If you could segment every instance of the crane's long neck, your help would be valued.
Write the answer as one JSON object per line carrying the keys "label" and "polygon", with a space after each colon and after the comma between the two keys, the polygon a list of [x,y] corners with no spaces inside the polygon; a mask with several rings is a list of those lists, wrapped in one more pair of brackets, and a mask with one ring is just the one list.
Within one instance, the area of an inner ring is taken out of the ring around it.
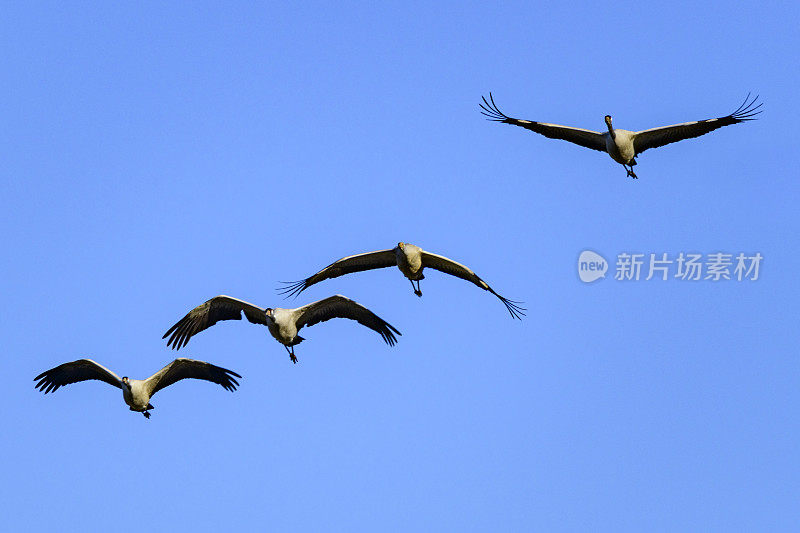
{"label": "crane's long neck", "polygon": [[607,127],[610,135],[612,139],[615,139],[616,135],[614,130],[612,126],[611,120],[609,119],[610,120],[606,120]]}

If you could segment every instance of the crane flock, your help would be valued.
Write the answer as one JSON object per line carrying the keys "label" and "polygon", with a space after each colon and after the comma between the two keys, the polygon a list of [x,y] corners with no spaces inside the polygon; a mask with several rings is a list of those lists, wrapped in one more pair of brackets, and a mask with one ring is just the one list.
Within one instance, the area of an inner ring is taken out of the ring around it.
{"label": "crane flock", "polygon": [[[342,295],[336,295],[296,308],[264,308],[230,296],[218,295],[192,309],[165,332],[162,338],[167,340],[167,346],[177,350],[187,345],[191,337],[221,321],[242,319],[242,314],[251,323],[266,326],[269,332],[287,351],[292,363],[297,363],[294,347],[305,339],[297,334],[301,328],[336,318],[348,318],[378,333],[387,345],[394,346],[400,331],[366,307]],[[565,140],[590,149],[607,152],[612,159],[624,167],[629,177],[638,178],[633,170],[638,155],[648,149],[703,135],[722,127],[756,119],[762,105],[748,95],[742,105],[732,113],[721,117],[660,127],[636,132],[613,128],[611,116],[605,115],[606,132],[602,133],[584,129],[513,118],[501,113],[490,92],[488,99],[482,96],[481,111],[489,120],[519,126],[549,138]],[[35,388],[46,394],[66,385],[88,380],[100,380],[122,390],[123,399],[131,411],[140,412],[148,419],[153,408],[150,400],[157,391],[184,379],[198,379],[215,383],[230,391],[236,390],[240,375],[233,371],[200,360],[177,358],[146,380],[137,380],[119,376],[91,359],[82,359],[61,364],[34,377]],[[420,285],[425,268],[433,269],[470,282],[494,295],[502,302],[513,319],[521,319],[526,310],[520,301],[507,299],[499,294],[469,268],[444,256],[428,252],[413,244],[400,242],[394,248],[352,255],[339,259],[311,276],[295,282],[286,282],[278,291],[286,297],[296,296],[317,283],[352,273],[395,266],[409,280],[416,295],[422,297]]]}

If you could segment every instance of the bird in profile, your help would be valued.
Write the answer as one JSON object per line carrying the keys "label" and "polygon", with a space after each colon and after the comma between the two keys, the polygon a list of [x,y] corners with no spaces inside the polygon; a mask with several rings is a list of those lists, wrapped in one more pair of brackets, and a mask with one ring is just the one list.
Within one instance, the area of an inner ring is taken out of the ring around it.
{"label": "bird in profile", "polygon": [[635,158],[647,149],[655,148],[679,141],[700,136],[722,127],[752,120],[761,112],[760,108],[764,103],[756,104],[758,95],[751,100],[749,93],[741,106],[727,116],[654,128],[636,132],[613,128],[611,115],[605,115],[606,132],[601,133],[585,129],[513,118],[506,115],[499,110],[490,92],[488,100],[482,96],[483,102],[479,104],[482,113],[490,120],[522,127],[550,138],[566,140],[584,147],[608,153],[613,160],[623,165],[627,173],[632,178],[637,179],[632,167],[637,164]]}
{"label": "bird in profile", "polygon": [[126,376],[121,378],[111,371],[90,359],[82,359],[62,364],[40,374],[34,378],[36,388],[45,393],[53,392],[66,385],[87,380],[99,380],[121,389],[125,403],[129,406],[131,411],[141,412],[146,418],[150,418],[149,410],[155,408],[149,403],[152,396],[158,391],[183,379],[189,378],[206,380],[220,385],[227,390],[234,391],[238,385],[236,378],[242,378],[239,374],[206,362],[185,358],[177,358],[148,379],[142,380],[130,379]]}
{"label": "bird in profile", "polygon": [[400,270],[411,283],[415,294],[422,297],[419,281],[424,279],[423,271],[425,266],[468,281],[485,290],[489,291],[502,301],[513,318],[520,319],[526,309],[520,306],[521,302],[507,299],[497,293],[469,268],[446,257],[428,252],[413,244],[399,242],[395,248],[353,255],[338,260],[308,278],[294,282],[285,282],[286,286],[278,289],[279,293],[288,297],[297,295],[312,285],[327,279],[334,278],[350,273],[395,266]]}
{"label": "bird in profile", "polygon": [[392,346],[398,341],[393,334],[402,335],[398,330],[365,307],[346,297],[337,295],[294,309],[274,308],[261,308],[245,301],[224,295],[220,295],[210,299],[190,311],[167,331],[162,338],[170,337],[166,344],[174,349],[179,349],[187,344],[191,337],[222,320],[241,320],[241,312],[252,323],[267,326],[272,336],[285,347],[293,363],[297,362],[293,347],[305,339],[297,334],[302,327],[309,326],[334,318],[345,318],[353,320],[379,333],[386,343]]}

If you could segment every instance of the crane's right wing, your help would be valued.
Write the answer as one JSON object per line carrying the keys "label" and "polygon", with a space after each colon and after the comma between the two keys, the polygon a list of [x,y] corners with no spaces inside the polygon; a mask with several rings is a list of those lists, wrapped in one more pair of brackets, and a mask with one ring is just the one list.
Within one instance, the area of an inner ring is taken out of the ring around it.
{"label": "crane's right wing", "polygon": [[481,113],[490,120],[522,127],[550,138],[568,141],[581,146],[599,151],[606,152],[606,143],[602,134],[591,130],[519,119],[509,117],[500,111],[494,102],[490,92],[490,99],[482,98],[484,102],[478,105],[482,108]]}
{"label": "crane's right wing", "polygon": [[35,387],[46,394],[52,392],[65,385],[88,380],[99,380],[121,389],[121,379],[113,372],[92,360],[88,359],[81,359],[71,362],[65,363],[44,372],[35,377],[33,380],[38,382]]}
{"label": "crane's right wing", "polygon": [[351,273],[393,266],[397,264],[394,249],[389,249],[349,256],[338,260],[306,279],[294,282],[284,282],[286,286],[278,289],[280,295],[290,296],[296,296],[310,286],[327,279],[334,278]]}
{"label": "crane's right wing", "polygon": [[167,344],[177,350],[186,345],[191,337],[222,320],[241,320],[242,311],[249,322],[256,324],[267,325],[265,309],[259,307],[245,301],[224,295],[220,295],[210,299],[190,311],[164,334],[162,338],[170,337]]}

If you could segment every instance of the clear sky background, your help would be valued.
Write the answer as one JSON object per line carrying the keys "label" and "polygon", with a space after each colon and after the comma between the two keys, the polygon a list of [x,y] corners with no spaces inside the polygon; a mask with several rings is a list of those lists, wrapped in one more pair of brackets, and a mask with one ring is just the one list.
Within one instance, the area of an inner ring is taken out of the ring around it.
{"label": "clear sky background", "polygon": [[[779,3],[584,3],[551,7],[529,2],[476,5],[406,2],[259,5],[250,3],[6,3],[2,14],[0,119],[2,260],[0,264],[3,400],[1,499],[5,531],[115,529],[350,531],[712,531],[800,529],[798,309],[798,5]],[[222,292],[266,307],[297,306],[341,292],[372,309],[404,333],[393,349],[351,320],[330,321],[304,330],[296,366],[266,329],[243,322],[223,322],[197,336],[178,354],[215,363],[242,373],[241,388],[232,394],[204,381],[183,381],[156,394],[152,420],[127,410],[120,391],[100,382],[79,383],[45,396],[32,387],[35,374],[64,362],[89,356],[121,374],[144,379],[176,357],[160,336],[191,308]],[[642,154],[634,182],[607,155],[482,119],[477,104],[488,91],[510,116],[602,130],[604,114],[613,114],[616,127],[634,130],[726,115],[752,90],[766,103],[761,119]],[[279,281],[301,279],[344,255],[392,247],[402,240],[465,263],[501,294],[527,303],[526,320],[514,321],[494,296],[456,278],[428,271],[419,299],[396,268],[324,281],[288,303],[274,293]],[[759,281],[579,281],[575,262],[583,249],[593,249],[613,262],[617,253],[762,253]]]}

